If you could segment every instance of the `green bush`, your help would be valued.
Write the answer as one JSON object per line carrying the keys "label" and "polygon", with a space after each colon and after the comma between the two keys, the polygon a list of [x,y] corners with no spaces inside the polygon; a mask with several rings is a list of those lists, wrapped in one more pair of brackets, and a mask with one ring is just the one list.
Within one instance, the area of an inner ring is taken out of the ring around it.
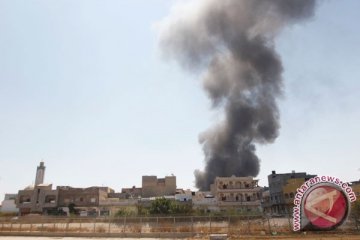
{"label": "green bush", "polygon": [[191,214],[192,212],[192,206],[189,204],[185,204],[170,200],[163,197],[162,198],[158,198],[154,201],[151,204],[151,206],[149,210],[150,214],[154,214],[167,215],[172,214],[170,215],[183,214]]}

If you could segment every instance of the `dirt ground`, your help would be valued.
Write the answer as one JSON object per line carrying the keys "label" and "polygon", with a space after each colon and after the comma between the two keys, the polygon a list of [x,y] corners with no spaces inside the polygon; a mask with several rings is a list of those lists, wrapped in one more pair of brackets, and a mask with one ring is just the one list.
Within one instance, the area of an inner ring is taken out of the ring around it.
{"label": "dirt ground", "polygon": [[243,236],[239,238],[229,238],[232,239],[244,239],[253,240],[268,239],[272,239],[291,240],[297,239],[320,240],[360,240],[360,234],[358,235],[337,235],[331,234],[333,235],[322,235],[316,234],[318,235],[302,235],[298,234],[300,235],[291,235],[271,236]]}
{"label": "dirt ground", "polygon": [[[248,235],[235,238],[228,238],[231,239],[246,239],[250,240],[269,239],[275,239],[288,240],[301,239],[324,240],[355,240],[360,239],[360,233],[356,235],[352,234],[296,234],[286,235],[264,236],[260,236]],[[10,236],[0,236],[0,240],[56,240],[60,239],[65,240],[83,240],[88,238],[64,237],[32,237]],[[121,239],[119,238],[108,238],[91,238],[91,240],[108,240]],[[158,240],[155,238],[141,238],[141,240]],[[192,238],[195,240],[209,239],[209,237],[205,238],[198,237],[200,238]],[[125,238],[125,240],[135,240],[135,238]],[[159,238],[162,240],[170,240],[165,238]],[[189,240],[191,239],[186,239]]]}

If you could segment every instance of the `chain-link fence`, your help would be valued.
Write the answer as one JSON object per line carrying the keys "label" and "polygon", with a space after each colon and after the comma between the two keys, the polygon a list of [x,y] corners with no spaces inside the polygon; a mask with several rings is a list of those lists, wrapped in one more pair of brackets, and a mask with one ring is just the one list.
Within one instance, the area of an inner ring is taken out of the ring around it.
{"label": "chain-link fence", "polygon": [[[0,234],[4,235],[63,236],[107,236],[130,237],[183,237],[206,236],[212,234],[226,234],[233,237],[247,235],[265,235],[286,234],[292,232],[292,220],[291,216],[285,217],[249,216],[198,216],[154,217],[131,217],[109,218],[85,218],[59,217],[53,218],[42,216],[24,217],[0,218]],[[335,231],[344,232],[355,233],[359,232],[359,222],[349,218],[347,222]]]}

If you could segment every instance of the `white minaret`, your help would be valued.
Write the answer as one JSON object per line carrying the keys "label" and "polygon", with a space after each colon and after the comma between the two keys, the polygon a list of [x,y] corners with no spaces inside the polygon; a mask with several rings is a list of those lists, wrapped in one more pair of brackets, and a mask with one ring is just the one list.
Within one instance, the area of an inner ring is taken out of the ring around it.
{"label": "white minaret", "polygon": [[37,167],[36,176],[35,182],[35,186],[36,186],[43,183],[44,181],[45,169],[44,162],[40,162],[40,166]]}

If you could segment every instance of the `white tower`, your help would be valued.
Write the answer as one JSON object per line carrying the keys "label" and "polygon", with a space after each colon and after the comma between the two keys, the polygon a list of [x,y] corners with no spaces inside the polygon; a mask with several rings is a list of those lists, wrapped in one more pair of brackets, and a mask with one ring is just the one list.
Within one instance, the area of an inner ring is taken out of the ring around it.
{"label": "white tower", "polygon": [[36,176],[35,182],[35,186],[36,186],[43,183],[44,181],[45,169],[44,162],[40,162],[40,166],[37,167]]}

